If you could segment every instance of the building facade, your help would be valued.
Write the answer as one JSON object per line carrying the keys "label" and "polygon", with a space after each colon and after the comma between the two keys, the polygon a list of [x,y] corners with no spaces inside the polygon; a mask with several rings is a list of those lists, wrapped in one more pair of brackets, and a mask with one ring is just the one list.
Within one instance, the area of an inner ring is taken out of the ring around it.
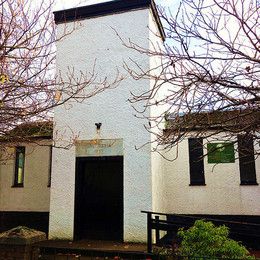
{"label": "building facade", "polygon": [[48,132],[43,134],[37,126],[33,125],[26,126],[27,130],[29,128],[34,129],[34,137],[30,137],[30,141],[26,142],[15,142],[15,144],[11,144],[7,142],[0,145],[5,147],[5,149],[1,150],[0,171],[0,231],[4,231],[17,226],[22,225],[48,232],[50,196],[52,144],[52,127],[50,127],[48,122]]}
{"label": "building facade", "polygon": [[[33,143],[21,144],[11,148],[12,158],[5,164],[0,166],[0,207],[1,217],[1,230],[7,229],[15,224],[25,225],[49,232],[49,239],[99,239],[133,241],[146,241],[146,217],[140,210],[182,214],[226,217],[241,220],[245,217],[259,223],[260,213],[260,206],[258,202],[260,191],[258,184],[260,177],[260,158],[255,159],[249,174],[243,167],[239,158],[239,149],[233,148],[233,156],[222,159],[221,155],[215,154],[212,159],[207,156],[209,148],[203,139],[197,139],[192,136],[180,143],[177,160],[168,161],[156,153],[151,153],[151,145],[142,146],[153,138],[144,128],[142,120],[134,116],[135,111],[127,100],[131,97],[131,93],[142,93],[149,90],[153,84],[149,79],[134,80],[126,71],[124,65],[126,61],[133,61],[146,71],[155,66],[156,59],[125,46],[124,43],[131,42],[147,50],[152,50],[154,44],[163,44],[164,34],[153,0],[118,0],[72,9],[55,12],[58,36],[62,36],[65,27],[72,30],[67,36],[57,43],[57,70],[65,79],[70,65],[76,72],[95,70],[96,80],[107,76],[107,81],[112,81],[119,75],[123,75],[124,79],[117,86],[80,102],[72,101],[56,108],[54,112],[54,138],[56,148],[50,149],[51,140],[41,140],[43,145],[39,146]],[[220,135],[218,140],[209,141],[214,148],[217,144],[222,149],[225,141]],[[172,149],[166,156],[171,158],[175,157],[176,150]],[[151,115],[157,115],[153,108],[146,111]],[[95,87],[94,83],[86,87],[91,91]],[[30,212],[33,220],[27,221]]]}
{"label": "building facade", "polygon": [[[140,93],[150,90],[151,83],[149,79],[135,80],[124,70],[124,62],[128,60],[134,61],[146,71],[153,66],[151,58],[125,46],[123,42],[129,42],[129,39],[137,45],[145,49],[151,49],[156,32],[158,42],[162,42],[164,35],[153,0],[139,1],[114,1],[54,13],[59,36],[63,34],[65,25],[68,29],[76,25],[76,29],[57,44],[57,69],[65,78],[68,65],[73,67],[76,71],[92,71],[95,62],[95,72],[98,78],[107,77],[107,81],[112,81],[119,75],[125,77],[116,88],[107,90],[80,103],[73,102],[55,109],[54,115],[56,138],[61,140],[61,146],[65,140],[73,140],[77,135],[77,142],[68,149],[53,149],[52,179],[50,205],[49,237],[69,239],[80,238],[115,239],[129,241],[142,241],[146,239],[146,216],[140,213],[143,209],[152,210],[152,194],[151,155],[149,145],[139,150],[134,149],[150,140],[150,134],[143,129],[143,121],[133,116],[135,112],[128,100],[131,96],[131,92]],[[95,190],[88,186],[90,179]],[[82,199],[84,196],[92,199]]]}
{"label": "building facade", "polygon": [[[177,158],[173,161],[162,159],[162,170],[156,183],[158,192],[156,198],[159,198],[156,203],[155,210],[168,213],[173,212],[177,214],[200,215],[208,216],[210,218],[223,218],[227,220],[247,221],[260,223],[260,205],[258,201],[260,194],[259,179],[260,181],[260,158],[254,158],[253,149],[258,145],[249,140],[245,149],[239,140],[233,140],[235,144],[221,135],[206,139],[200,138],[196,138],[197,134],[191,132],[190,137],[179,143],[177,156],[177,148],[173,148],[168,152],[164,154],[167,158]],[[241,155],[243,148],[245,153]],[[171,197],[171,200],[165,199]]]}

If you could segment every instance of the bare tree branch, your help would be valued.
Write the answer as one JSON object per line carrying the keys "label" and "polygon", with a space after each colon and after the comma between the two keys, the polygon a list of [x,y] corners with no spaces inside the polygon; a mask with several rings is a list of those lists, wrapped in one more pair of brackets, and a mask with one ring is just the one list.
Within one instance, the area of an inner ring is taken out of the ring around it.
{"label": "bare tree branch", "polygon": [[0,3],[0,110],[0,136],[4,138],[8,138],[9,142],[18,141],[28,141],[28,133],[19,133],[19,137],[10,135],[10,131],[15,130],[18,126],[34,122],[43,121],[47,122],[52,119],[53,109],[68,102],[80,102],[97,94],[108,88],[115,87],[123,79],[119,74],[111,81],[104,77],[100,77],[96,72],[94,63],[92,71],[77,71],[72,67],[68,67],[66,75],[62,76],[59,71],[55,72],[56,50],[56,43],[69,35],[81,25],[75,22],[73,26],[68,26],[64,22],[64,31],[62,35],[58,37],[56,31],[52,9],[54,0],[46,1],[42,0],[38,1],[24,0],[2,0]]}
{"label": "bare tree branch", "polygon": [[[202,0],[182,0],[178,10],[175,15],[164,8],[160,8],[160,15],[164,25],[167,38],[163,46],[148,50],[140,47],[131,42],[124,43],[127,47],[161,60],[161,65],[144,72],[135,62],[131,62],[125,67],[135,80],[146,78],[153,80],[154,84],[150,90],[144,93],[133,93],[131,100],[133,107],[142,101],[146,104],[143,110],[139,111],[139,116],[147,120],[151,126],[147,129],[156,136],[157,150],[170,148],[177,145],[184,138],[190,136],[191,130],[195,136],[208,138],[220,133],[226,139],[232,140],[239,134],[253,135],[254,142],[259,144],[260,112],[260,23],[259,2],[255,0],[212,0],[208,1]],[[155,117],[150,116],[147,110],[154,107],[164,112]],[[260,152],[260,147],[256,144],[256,157]],[[161,119],[166,117],[166,121]]]}

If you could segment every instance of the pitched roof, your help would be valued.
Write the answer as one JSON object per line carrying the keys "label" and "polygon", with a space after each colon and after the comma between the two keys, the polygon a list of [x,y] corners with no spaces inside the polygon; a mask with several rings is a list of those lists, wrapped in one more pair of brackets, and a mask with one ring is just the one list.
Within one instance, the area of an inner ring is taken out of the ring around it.
{"label": "pitched roof", "polygon": [[245,110],[235,110],[223,111],[201,112],[193,113],[174,116],[172,113],[168,118],[166,131],[173,131],[177,129],[192,131],[201,130],[213,130],[217,129],[238,130],[246,130],[250,125],[250,129],[258,129],[260,126],[260,111],[247,109]]}
{"label": "pitched roof", "polygon": [[16,142],[22,141],[26,141],[32,139],[52,139],[53,135],[53,122],[51,121],[36,121],[34,122],[26,123],[19,125],[13,129],[8,132],[4,135],[0,137],[0,141],[3,142],[13,142],[18,141]]}

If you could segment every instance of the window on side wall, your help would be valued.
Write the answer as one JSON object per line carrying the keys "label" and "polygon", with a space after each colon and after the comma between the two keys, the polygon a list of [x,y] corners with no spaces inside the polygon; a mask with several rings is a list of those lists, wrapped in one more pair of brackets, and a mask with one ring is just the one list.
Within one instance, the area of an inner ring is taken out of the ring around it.
{"label": "window on side wall", "polygon": [[190,175],[190,184],[191,186],[200,185],[205,185],[204,167],[203,152],[203,139],[201,138],[190,138],[191,139],[188,139],[189,151],[189,155]]}
{"label": "window on side wall", "polygon": [[52,153],[53,147],[51,146],[48,148],[50,149],[49,152],[49,163],[48,178],[48,185],[46,186],[51,187],[51,178],[52,164]]}
{"label": "window on side wall", "polygon": [[25,157],[25,147],[19,146],[21,147],[16,147],[15,156],[15,165],[14,182],[13,187],[23,187],[24,183],[24,175]]}
{"label": "window on side wall", "polygon": [[254,146],[253,137],[250,135],[239,135],[238,138],[238,149],[239,159],[240,177],[241,185],[257,185],[256,174],[255,162],[254,153]]}

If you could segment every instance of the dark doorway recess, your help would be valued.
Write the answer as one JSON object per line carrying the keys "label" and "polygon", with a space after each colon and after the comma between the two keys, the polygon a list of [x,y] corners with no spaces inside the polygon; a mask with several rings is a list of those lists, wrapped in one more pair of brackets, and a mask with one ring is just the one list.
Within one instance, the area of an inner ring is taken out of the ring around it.
{"label": "dark doorway recess", "polygon": [[110,240],[121,241],[123,240],[123,156],[116,156],[114,157],[108,156],[106,157],[84,157],[76,159],[76,175],[75,198],[75,211],[74,234],[74,240],[85,239]]}

